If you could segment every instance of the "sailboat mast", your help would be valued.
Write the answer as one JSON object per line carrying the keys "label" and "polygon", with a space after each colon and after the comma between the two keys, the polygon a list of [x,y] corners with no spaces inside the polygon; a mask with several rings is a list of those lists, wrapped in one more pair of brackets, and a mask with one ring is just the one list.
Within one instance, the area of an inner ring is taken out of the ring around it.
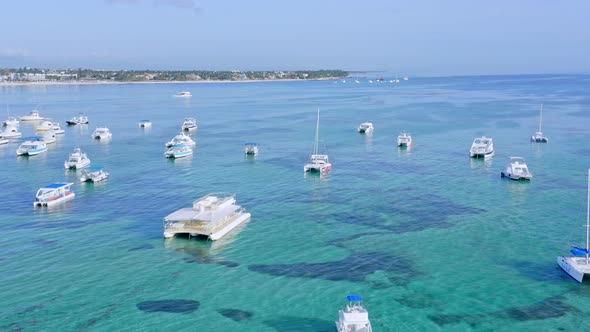
{"label": "sailboat mast", "polygon": [[588,171],[588,192],[587,213],[587,222],[586,229],[587,227],[586,234],[586,264],[589,264],[589,253],[590,231],[590,168]]}
{"label": "sailboat mast", "polygon": [[315,155],[318,154],[318,150],[319,132],[319,119],[320,111],[318,107],[317,115],[317,119],[316,130],[314,146],[313,154]]}
{"label": "sailboat mast", "polygon": [[540,117],[539,132],[542,132],[542,118],[543,104],[541,104]]}

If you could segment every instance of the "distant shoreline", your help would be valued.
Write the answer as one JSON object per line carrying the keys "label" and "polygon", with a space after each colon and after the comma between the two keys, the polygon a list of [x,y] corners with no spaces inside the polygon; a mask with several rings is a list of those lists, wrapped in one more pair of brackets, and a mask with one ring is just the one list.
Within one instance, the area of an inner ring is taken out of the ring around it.
{"label": "distant shoreline", "polygon": [[273,79],[251,80],[210,80],[188,81],[157,81],[153,80],[147,81],[116,81],[104,80],[82,81],[46,81],[24,82],[0,82],[0,87],[5,86],[34,86],[57,85],[113,85],[136,84],[197,84],[220,83],[250,83],[273,82],[292,82],[299,81],[303,82],[308,81],[324,81],[342,79],[346,77],[325,77],[327,78],[307,79]]}

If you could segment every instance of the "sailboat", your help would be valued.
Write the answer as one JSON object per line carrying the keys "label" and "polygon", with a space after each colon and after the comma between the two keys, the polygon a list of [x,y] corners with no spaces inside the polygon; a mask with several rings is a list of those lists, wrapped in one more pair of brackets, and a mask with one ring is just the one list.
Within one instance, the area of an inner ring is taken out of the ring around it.
{"label": "sailboat", "polygon": [[539,130],[532,136],[531,137],[531,142],[542,143],[546,143],[548,142],[548,138],[543,135],[542,130],[542,118],[543,104],[541,104],[540,117]]}
{"label": "sailboat", "polygon": [[319,172],[324,173],[331,170],[332,166],[330,162],[329,163],[329,158],[327,154],[318,154],[319,134],[319,119],[320,113],[319,108],[317,114],[317,119],[315,139],[313,151],[311,155],[308,163],[304,165],[304,172]]}
{"label": "sailboat", "polygon": [[585,274],[590,275],[590,261],[589,257],[590,233],[590,168],[588,171],[588,191],[586,237],[586,248],[581,248],[574,245],[571,253],[575,256],[561,256],[557,257],[557,262],[560,267],[573,278],[577,281],[581,283]]}

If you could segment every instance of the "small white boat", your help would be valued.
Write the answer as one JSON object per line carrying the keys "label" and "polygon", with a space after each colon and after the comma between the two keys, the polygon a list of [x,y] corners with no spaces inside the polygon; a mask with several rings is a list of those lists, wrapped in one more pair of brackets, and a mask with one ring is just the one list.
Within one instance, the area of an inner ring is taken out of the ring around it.
{"label": "small white boat", "polygon": [[45,131],[42,136],[46,144],[48,144],[55,143],[57,140],[55,133],[51,130],[52,131]]}
{"label": "small white boat", "polygon": [[362,296],[354,295],[347,296],[348,303],[344,309],[340,309],[338,313],[339,317],[338,321],[336,321],[336,327],[338,332],[372,332],[372,327],[368,316],[368,312],[362,303]]}
{"label": "small white boat", "polygon": [[364,122],[359,125],[358,129],[357,129],[359,133],[367,133],[367,134],[372,132],[374,128],[372,123],[370,122]]}
{"label": "small white boat", "polygon": [[110,131],[107,127],[97,127],[94,131],[92,135],[93,138],[96,139],[104,140],[109,139],[112,137],[112,133]]}
{"label": "small white boat", "polygon": [[48,120],[43,120],[35,129],[35,130],[40,132],[43,131],[53,130],[53,125],[52,121]]}
{"label": "small white boat", "polygon": [[178,97],[182,97],[187,98],[192,97],[192,93],[188,91],[182,91],[177,93],[173,96]]}
{"label": "small white boat", "polygon": [[541,104],[540,115],[539,129],[535,134],[531,136],[531,142],[542,143],[548,143],[548,138],[543,135],[542,130],[542,118],[543,104]]}
{"label": "small white boat", "polygon": [[371,80],[367,81],[372,84],[374,82]]}
{"label": "small white boat", "polygon": [[489,159],[495,155],[495,151],[493,142],[492,138],[488,138],[484,136],[480,138],[475,138],[470,149],[470,158],[480,158]]}
{"label": "small white boat", "polygon": [[358,84],[361,82],[359,80],[355,80],[355,83]]}
{"label": "small white boat", "polygon": [[251,155],[255,156],[258,155],[258,151],[259,152],[257,143],[245,143],[244,152],[247,155]]}
{"label": "small white boat", "polygon": [[88,118],[87,116],[82,113],[78,114],[80,115],[74,117],[67,121],[65,122],[69,125],[87,124],[89,123]]}
{"label": "small white boat", "polygon": [[581,283],[585,275],[590,275],[590,259],[589,255],[590,241],[590,168],[588,171],[588,190],[587,213],[586,234],[586,243],[585,248],[574,246],[571,252],[574,256],[561,256],[557,257],[557,262],[560,267],[573,278],[577,281]]}
{"label": "small white boat", "polygon": [[140,120],[138,124],[138,126],[142,128],[151,127],[152,125],[151,121],[149,120]]}
{"label": "small white boat", "polygon": [[18,131],[18,126],[16,126],[12,124],[5,126],[1,132],[0,133],[0,137],[7,138],[17,138],[22,136],[22,133]]}
{"label": "small white boat", "polygon": [[397,141],[397,146],[400,147],[411,147],[413,144],[413,140],[411,134],[406,132],[403,132],[398,136]]}
{"label": "small white boat", "polygon": [[196,143],[187,135],[183,132],[180,132],[179,134],[175,136],[172,140],[166,143],[165,145],[167,148],[171,147],[176,144],[185,144],[191,146],[195,145]]}
{"label": "small white boat", "polygon": [[64,134],[65,132],[65,130],[61,128],[59,122],[54,122],[53,125],[53,132],[56,134]]}
{"label": "small white boat", "polygon": [[177,234],[188,234],[192,236],[202,235],[207,237],[211,240],[217,240],[225,235],[240,224],[250,219],[251,215],[245,211],[242,207],[236,204],[235,194],[221,193],[212,193],[193,202],[192,208],[182,208],[172,213],[164,218],[164,237],[169,238],[173,237]]}
{"label": "small white boat", "polygon": [[90,166],[91,162],[86,153],[83,153],[80,148],[76,148],[69,156],[68,160],[64,162],[64,168],[67,169],[79,169],[84,168]]}
{"label": "small white boat", "polygon": [[16,152],[17,155],[24,155],[33,156],[47,151],[47,146],[45,141],[44,141],[42,136],[33,136],[26,139],[19,147]]}
{"label": "small white boat", "polygon": [[1,127],[3,127],[14,126],[18,128],[18,127],[20,123],[18,119],[14,117],[10,117],[10,115],[7,119],[7,120],[2,121],[2,123]]}
{"label": "small white boat", "polygon": [[40,112],[37,110],[32,110],[29,114],[29,115],[22,116],[20,117],[20,121],[33,121],[44,120],[44,118],[40,116]]}
{"label": "small white boat", "polygon": [[91,166],[93,167],[86,168],[82,170],[82,176],[80,177],[80,181],[82,182],[86,182],[88,181],[93,182],[97,182],[105,180],[109,178],[109,173],[105,171],[103,167],[101,166]]}
{"label": "small white boat", "polygon": [[176,159],[188,156],[193,154],[192,150],[188,145],[184,144],[176,144],[171,147],[165,152],[165,157],[168,158],[174,158]]}
{"label": "small white boat", "polygon": [[501,172],[501,177],[506,177],[513,180],[531,180],[533,176],[529,171],[528,167],[524,160],[524,158],[520,157],[510,157],[510,161],[505,170],[505,171]]}
{"label": "small white boat", "polygon": [[71,189],[72,183],[55,183],[39,189],[36,195],[35,200],[33,204],[35,206],[47,206],[47,207],[67,201],[72,199],[75,197],[75,193]]}
{"label": "small white boat", "polygon": [[9,140],[5,139],[0,137],[0,145],[8,144],[9,142]]}
{"label": "small white boat", "polygon": [[317,172],[324,173],[332,170],[332,166],[330,162],[329,163],[329,158],[327,154],[318,154],[319,132],[319,120],[320,112],[318,108],[317,118],[315,139],[313,151],[307,164],[304,165],[304,172]]}
{"label": "small white boat", "polygon": [[181,127],[182,130],[188,131],[192,130],[196,130],[198,126],[197,127],[197,122],[195,118],[185,118],[183,123]]}
{"label": "small white boat", "polygon": [[403,77],[404,82],[405,81],[408,81],[410,79],[407,77]]}

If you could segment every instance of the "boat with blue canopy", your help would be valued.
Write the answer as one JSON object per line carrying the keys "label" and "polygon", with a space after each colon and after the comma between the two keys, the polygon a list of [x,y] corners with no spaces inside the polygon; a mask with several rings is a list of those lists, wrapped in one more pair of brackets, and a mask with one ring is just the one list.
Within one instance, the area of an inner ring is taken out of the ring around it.
{"label": "boat with blue canopy", "polygon": [[47,206],[47,207],[67,201],[71,200],[75,197],[75,193],[71,189],[72,183],[54,183],[41,188],[37,191],[35,200],[33,204],[35,206]]}
{"label": "boat with blue canopy", "polygon": [[358,295],[348,295],[347,298],[348,303],[344,309],[339,310],[339,320],[335,322],[336,326],[338,332],[372,332],[372,328],[368,316],[368,312],[362,302],[362,297]]}
{"label": "boat with blue canopy", "polygon": [[27,138],[26,138],[24,142],[20,145],[16,152],[17,155],[24,155],[33,156],[47,151],[47,147],[46,143],[43,139],[43,136],[32,136]]}

